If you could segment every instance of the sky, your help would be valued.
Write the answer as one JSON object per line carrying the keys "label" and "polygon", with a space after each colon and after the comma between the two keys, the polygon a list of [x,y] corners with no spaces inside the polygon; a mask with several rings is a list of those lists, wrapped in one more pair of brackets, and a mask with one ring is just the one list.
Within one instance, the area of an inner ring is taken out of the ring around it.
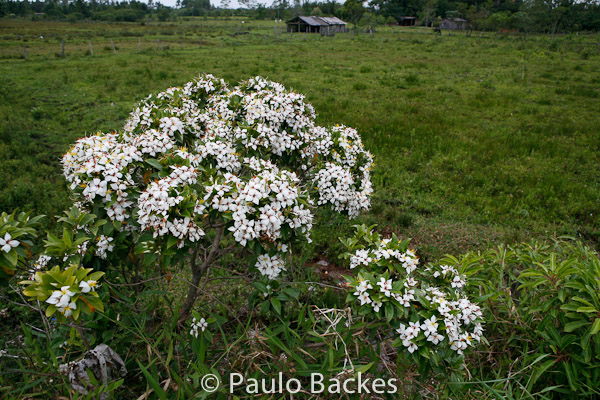
{"label": "sky", "polygon": [[[177,0],[156,0],[153,2],[159,2],[164,5],[167,6],[171,7],[175,7],[176,3]],[[231,7],[236,8],[240,7],[239,6],[239,2],[238,4],[236,0],[231,0]],[[211,0],[211,4],[214,6],[218,7],[220,4],[220,0]],[[264,2],[269,5],[272,3],[272,0],[265,0]],[[149,1],[147,0],[140,0],[147,3]]]}
{"label": "sky", "polygon": [[[175,7],[176,3],[177,0],[153,0],[159,2],[164,5],[172,7]],[[270,6],[273,2],[273,0],[257,0],[258,3],[261,3],[267,5],[265,6]],[[231,8],[236,8],[240,7],[239,3],[235,0],[231,0]],[[212,5],[217,7],[220,6],[220,0],[210,0]],[[344,1],[343,0],[337,0],[335,1],[342,2]],[[289,0],[290,4],[294,0]],[[147,2],[149,1],[147,0],[141,0]]]}

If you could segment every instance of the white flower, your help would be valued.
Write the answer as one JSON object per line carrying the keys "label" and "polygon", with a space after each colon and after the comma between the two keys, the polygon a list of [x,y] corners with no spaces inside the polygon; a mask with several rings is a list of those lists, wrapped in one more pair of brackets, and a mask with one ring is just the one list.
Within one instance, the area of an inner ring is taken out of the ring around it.
{"label": "white flower", "polygon": [[444,303],[440,303],[440,304],[438,307],[438,311],[440,314],[445,315],[449,313],[451,311],[449,307]]}
{"label": "white flower", "polygon": [[72,315],[73,311],[74,310],[78,308],[74,302],[70,302],[69,304],[64,304],[66,305],[62,306],[57,305],[58,309],[58,311],[62,313],[65,317],[68,317]]}
{"label": "white flower", "polygon": [[361,306],[365,304],[370,304],[372,301],[368,293],[369,292],[362,292],[358,297],[361,303]]}
{"label": "white flower", "polygon": [[75,294],[69,290],[70,286],[63,286],[60,290],[56,290],[52,292],[51,296],[45,301],[48,303],[54,305],[58,308],[63,308],[67,306],[70,302],[72,296]]}
{"label": "white flower", "polygon": [[79,285],[80,288],[82,293],[89,293],[90,291],[94,291],[97,286],[97,281],[93,280],[89,280],[87,281],[81,281]]}
{"label": "white flower", "polygon": [[7,232],[4,237],[5,238],[0,238],[0,246],[3,251],[7,253],[11,251],[12,248],[18,247],[20,243],[17,240],[13,240],[11,235]]}
{"label": "white flower", "polygon": [[428,333],[436,333],[439,325],[436,321],[436,318],[434,314],[430,319],[426,319],[421,326],[421,329],[426,332],[429,332],[425,334],[427,337]]}
{"label": "white flower", "polygon": [[369,281],[365,280],[361,280],[359,284],[356,288],[358,294],[364,292],[369,289],[373,289],[373,288]]}
{"label": "white flower", "polygon": [[451,286],[454,288],[460,288],[464,287],[465,283],[464,279],[459,275],[456,275],[451,283]]}
{"label": "white flower", "polygon": [[198,321],[194,316],[192,323],[190,333],[193,336],[197,338],[198,336],[198,332],[199,328],[203,333],[205,330],[208,326],[208,324],[204,318],[199,319]]}
{"label": "white flower", "polygon": [[390,279],[386,280],[385,278],[381,277],[379,282],[376,284],[380,286],[380,290],[385,296],[389,297],[391,296],[392,284],[392,279]]}
{"label": "white flower", "polygon": [[372,262],[372,258],[370,257],[369,252],[368,250],[357,250],[355,254],[356,255],[351,256],[350,261],[350,268],[352,269],[360,265],[365,265],[365,266]]}
{"label": "white flower", "polygon": [[381,305],[382,307],[382,302],[380,301],[375,301],[370,305],[372,305],[374,312],[379,312]]}
{"label": "white flower", "polygon": [[415,343],[411,342],[410,342],[407,347],[407,349],[410,353],[414,353],[418,348],[418,347]]}
{"label": "white flower", "polygon": [[444,337],[440,334],[436,332],[435,333],[431,333],[427,338],[427,340],[431,342],[435,345],[436,345],[442,341],[443,341]]}
{"label": "white flower", "polygon": [[206,322],[204,318],[201,318],[199,322],[198,323],[199,328],[204,332],[207,327],[208,327],[208,323]]}
{"label": "white flower", "polygon": [[417,337],[421,329],[418,321],[416,322],[409,322],[409,326],[405,329],[405,333],[408,339],[411,339]]}
{"label": "white flower", "polygon": [[400,335],[404,335],[406,330],[406,325],[401,323],[399,328],[396,330]]}

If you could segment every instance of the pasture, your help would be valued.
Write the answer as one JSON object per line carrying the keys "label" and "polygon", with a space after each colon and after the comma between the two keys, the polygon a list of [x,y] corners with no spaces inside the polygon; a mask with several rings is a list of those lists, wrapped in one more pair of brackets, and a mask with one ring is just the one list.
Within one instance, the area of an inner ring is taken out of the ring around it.
{"label": "pasture", "polygon": [[[374,175],[375,198],[366,222],[379,224],[415,240],[433,254],[479,246],[490,240],[508,242],[524,238],[570,234],[596,244],[600,236],[598,153],[600,142],[600,59],[597,36],[533,37],[525,38],[492,34],[435,34],[423,29],[386,28],[376,35],[346,34],[329,37],[284,34],[284,25],[251,22],[186,20],[182,25],[89,24],[1,22],[0,67],[2,79],[0,171],[0,209],[9,211],[17,207],[55,216],[68,203],[58,159],[78,137],[95,132],[119,129],[135,103],[148,93],[183,83],[203,71],[233,82],[259,74],[306,95],[318,112],[318,122],[325,125],[338,121],[358,129],[376,160]],[[16,45],[16,38],[27,38],[29,60],[22,59],[22,40]],[[60,57],[60,38],[66,38],[66,57]],[[94,57],[87,53],[90,39],[96,46]],[[118,49],[115,56],[109,37]],[[138,54],[139,37],[144,45]]]}
{"label": "pasture", "polygon": [[[18,208],[49,216],[46,223],[50,230],[56,222],[54,217],[72,204],[61,170],[60,157],[81,136],[121,129],[134,105],[149,94],[182,84],[206,71],[231,83],[260,75],[303,94],[316,109],[318,123],[325,126],[339,123],[356,128],[375,160],[372,178],[374,189],[371,210],[352,221],[325,212],[312,234],[314,243],[303,257],[337,264],[343,247],[337,238],[351,236],[355,223],[377,224],[382,232],[410,239],[424,261],[436,260],[448,253],[456,254],[535,239],[545,240],[566,235],[574,237],[598,250],[600,243],[600,35],[531,36],[460,32],[437,34],[425,28],[385,27],[371,35],[356,31],[329,37],[285,33],[285,24],[264,21],[185,19],[177,23],[118,24],[0,21],[0,212]],[[481,370],[472,374],[482,380],[506,377],[512,367],[510,356],[500,362],[504,349],[498,344],[496,359],[479,353]],[[247,294],[243,290],[228,301],[235,310]],[[206,291],[218,293],[218,286]],[[477,391],[471,397],[484,398]],[[65,40],[65,56],[60,45]]]}

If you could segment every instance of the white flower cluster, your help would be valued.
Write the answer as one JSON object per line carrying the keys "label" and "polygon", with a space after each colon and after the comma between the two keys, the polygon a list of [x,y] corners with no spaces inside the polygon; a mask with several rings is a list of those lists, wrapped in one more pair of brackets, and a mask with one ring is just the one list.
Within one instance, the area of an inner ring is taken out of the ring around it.
{"label": "white flower cluster", "polygon": [[277,279],[281,272],[285,270],[285,265],[283,260],[281,256],[277,255],[270,257],[265,254],[258,256],[256,266],[260,273],[270,279]]}
{"label": "white flower cluster", "polygon": [[113,238],[102,235],[100,235],[97,242],[96,247],[96,256],[101,257],[99,258],[106,259],[107,257],[107,253],[111,253],[114,247],[114,245],[110,243],[113,241]]}
{"label": "white flower cluster", "polygon": [[357,278],[351,279],[350,283],[354,290],[353,294],[361,307],[366,306],[380,318],[380,310],[386,308],[385,318],[389,318],[390,310],[395,317],[390,323],[400,322],[398,330],[400,343],[412,354],[422,346],[427,346],[433,350],[438,346],[446,346],[460,354],[469,346],[481,341],[483,331],[481,309],[464,296],[461,290],[466,286],[466,277],[460,274],[455,267],[444,265],[429,265],[423,269],[418,267],[419,261],[414,252],[405,248],[404,244],[395,239],[381,239],[379,235],[368,231],[369,240],[349,254],[350,268],[360,268]]}
{"label": "white flower cluster", "polygon": [[373,191],[370,179],[370,171],[373,165],[372,155],[366,152],[358,134],[354,129],[343,126],[338,126],[331,129],[330,133],[319,130],[317,135],[318,139],[312,147],[315,154],[324,156],[332,161],[325,162],[324,167],[316,173],[315,182],[317,186],[319,198],[318,204],[331,204],[336,211],[347,211],[350,217],[356,217],[362,210],[370,207],[370,196]]}
{"label": "white flower cluster", "polygon": [[208,326],[208,324],[204,318],[199,319],[201,320],[197,320],[194,316],[191,327],[190,334],[196,338],[197,338],[199,333],[198,331],[201,330],[203,333]]}
{"label": "white flower cluster", "polygon": [[[186,239],[195,242],[205,235],[204,231],[188,216],[177,216],[169,218],[171,210],[187,199],[180,194],[179,188],[186,185],[194,185],[197,181],[197,170],[192,167],[182,166],[171,166],[173,171],[166,177],[150,184],[146,190],[141,194],[137,204],[139,208],[137,221],[142,229],[152,228],[155,237],[170,234],[179,239]],[[194,207],[196,212],[201,213],[205,208],[198,202]]]}
{"label": "white flower cluster", "polygon": [[425,269],[427,272],[431,272],[434,278],[440,278],[451,279],[451,284],[452,288],[463,288],[466,284],[466,276],[459,273],[457,269],[451,266],[445,265],[440,265],[438,266],[430,266]]}
{"label": "white flower cluster", "polygon": [[30,273],[29,279],[33,281],[35,273],[42,270],[46,268],[49,262],[51,261],[52,257],[45,255],[40,255],[36,261],[33,264],[29,270],[29,275]]}
{"label": "white flower cluster", "polygon": [[[73,315],[73,310],[77,310],[77,304],[72,298],[78,295],[78,293],[72,292],[69,286],[62,286],[60,290],[54,290],[48,299],[46,299],[46,303],[56,306],[58,311],[66,317]],[[79,289],[81,293],[89,293],[95,290],[98,286],[98,282],[91,279],[87,281],[81,281],[79,285]]]}
{"label": "white flower cluster", "polygon": [[48,303],[56,306],[59,312],[63,314],[66,317],[71,316],[73,312],[77,307],[75,302],[71,301],[71,297],[75,296],[75,293],[69,290],[71,288],[68,286],[64,286],[59,290],[53,291],[50,297],[45,301]]}
{"label": "white flower cluster", "polygon": [[282,229],[284,225],[308,236],[311,229],[313,216],[308,206],[311,202],[307,199],[303,205],[298,185],[299,181],[295,173],[284,170],[280,171],[273,164],[259,160],[253,157],[244,159],[244,166],[254,172],[249,180],[245,181],[230,173],[224,174],[222,183],[215,183],[205,187],[206,193],[204,200],[213,210],[232,213],[233,224],[227,229],[233,233],[234,239],[242,245],[256,239],[262,239],[272,243],[282,239]]}
{"label": "white flower cluster", "polygon": [[[175,237],[178,247],[205,239],[207,227],[223,224],[241,246],[257,240],[265,253],[273,250],[279,252],[300,238],[310,240],[314,205],[330,205],[333,209],[353,217],[368,207],[371,193],[370,170],[373,164],[372,157],[365,149],[355,129],[339,126],[329,129],[314,125],[315,112],[312,106],[304,102],[304,96],[287,90],[280,84],[255,77],[230,90],[225,82],[210,75],[204,75],[180,88],[173,87],[143,100],[131,114],[121,133],[99,134],[81,139],[63,158],[64,174],[80,201],[106,212],[98,217],[120,222],[124,231],[151,231],[155,237]],[[277,277],[283,269],[282,257],[273,256],[267,262],[256,265],[268,277]],[[113,248],[109,237],[98,240],[97,254],[104,259]]]}
{"label": "white flower cluster", "polygon": [[99,134],[80,139],[72,149],[63,156],[63,168],[65,176],[70,183],[72,190],[79,190],[84,202],[92,203],[97,197],[101,198],[103,203],[107,210],[107,214],[112,220],[123,221],[130,216],[127,211],[134,203],[128,200],[129,194],[127,190],[134,185],[133,175],[135,168],[134,162],[142,162],[142,154],[138,148],[128,143],[119,141],[117,133],[103,134]]}
{"label": "white flower cluster", "polygon": [[[430,342],[434,345],[442,344],[447,337],[447,342],[451,349],[462,355],[467,346],[472,346],[474,341],[480,342],[483,334],[483,328],[481,323],[470,324],[481,319],[482,313],[480,308],[465,298],[461,298],[455,301],[447,301],[444,293],[435,288],[428,288],[427,291],[437,292],[434,297],[426,296],[437,308],[432,314],[430,318],[424,320],[421,325],[418,320],[410,323],[408,327],[402,323],[397,331],[403,344],[411,353],[418,349],[419,338],[423,343]],[[446,337],[438,331],[441,323]]]}

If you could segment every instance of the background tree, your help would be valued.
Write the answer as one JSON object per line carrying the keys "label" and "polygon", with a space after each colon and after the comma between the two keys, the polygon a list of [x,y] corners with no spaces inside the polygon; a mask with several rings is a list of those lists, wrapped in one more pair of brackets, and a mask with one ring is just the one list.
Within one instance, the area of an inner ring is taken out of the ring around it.
{"label": "background tree", "polygon": [[436,16],[437,9],[438,5],[438,0],[426,0],[423,6],[422,10],[419,14],[420,19],[425,26],[431,26]]}
{"label": "background tree", "polygon": [[366,11],[361,0],[346,0],[343,7],[343,13],[344,17],[356,27],[363,15]]}
{"label": "background tree", "polygon": [[322,16],[323,14],[323,13],[319,7],[314,7],[316,8],[313,8],[310,14],[316,16]]}

